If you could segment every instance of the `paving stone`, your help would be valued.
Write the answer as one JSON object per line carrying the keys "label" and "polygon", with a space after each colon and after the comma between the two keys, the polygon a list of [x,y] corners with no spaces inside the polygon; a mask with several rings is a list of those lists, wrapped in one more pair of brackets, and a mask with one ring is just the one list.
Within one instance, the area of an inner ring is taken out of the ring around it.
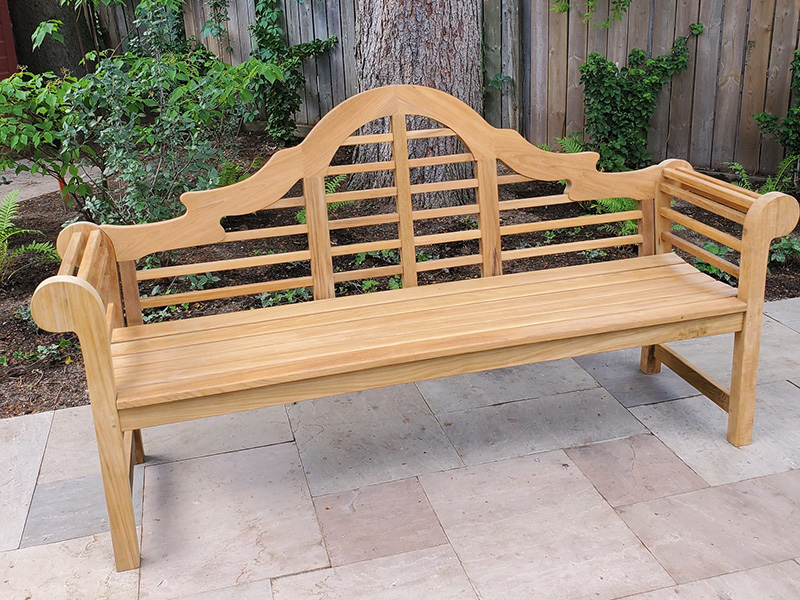
{"label": "paving stone", "polygon": [[0,420],[0,551],[17,549],[20,544],[44,451],[53,416],[52,412],[42,413]]}
{"label": "paving stone", "polygon": [[624,600],[793,600],[800,599],[800,566],[793,562],[784,562],[703,580],[629,597]]}
{"label": "paving stone", "polygon": [[273,580],[273,600],[371,600],[377,598],[385,600],[478,600],[453,550],[448,545],[421,550],[277,579]]}
{"label": "paving stone", "polygon": [[705,481],[695,473],[656,438],[651,435],[639,435],[621,439],[566,450],[569,456],[610,504],[615,507],[681,493],[707,487]]}
{"label": "paving stone", "polygon": [[269,579],[245,584],[240,584],[219,589],[181,597],[175,600],[272,600],[271,583]]}
{"label": "paving stone", "polygon": [[[108,531],[108,519],[101,476],[95,475],[80,478],[39,484],[34,494],[21,544],[22,547],[46,544]],[[137,524],[141,523],[143,476],[143,469],[136,467],[133,485],[134,495],[134,512]]]}
{"label": "paving stone", "polygon": [[757,388],[757,395],[753,443],[739,449],[726,442],[727,414],[702,395],[654,405],[632,408],[632,412],[682,460],[712,486],[784,471],[800,466],[800,388],[787,381],[761,384]]}
{"label": "paving stone", "polygon": [[[800,333],[768,317],[763,317],[758,376],[758,381],[762,383],[778,381],[793,377],[800,377],[800,353],[789,350],[800,347]],[[670,345],[703,370],[727,385],[730,379],[733,345],[733,334],[722,335],[682,341]]]}
{"label": "paving stone", "polygon": [[[144,429],[142,433],[146,455],[146,465],[220,453],[247,448],[291,441],[292,435],[284,407],[280,406],[252,411],[202,419]],[[90,406],[84,406],[56,411],[39,479],[40,483],[100,474],[100,468]]]}
{"label": "paving stone", "polygon": [[597,382],[571,359],[561,360],[474,373],[418,382],[417,386],[434,413],[445,413],[527,399],[535,398],[597,387]]}
{"label": "paving stone", "polygon": [[800,553],[800,471],[782,473],[618,508],[617,512],[679,584],[792,559]]}
{"label": "paving stone", "polygon": [[466,464],[476,464],[560,448],[645,433],[646,429],[610,395],[600,388],[451,413],[441,418],[446,433]]}
{"label": "paving stone", "polygon": [[115,569],[110,536],[106,533],[42,546],[38,546],[0,553],[0,598],[11,600],[136,600],[137,596],[139,574],[136,569],[118,573]]}
{"label": "paving stone", "polygon": [[674,583],[562,450],[421,476],[420,481],[459,559],[480,597],[508,600],[542,598],[553,600],[584,598],[603,600],[660,588]]}
{"label": "paving stone", "polygon": [[648,404],[694,395],[697,391],[669,369],[665,368],[658,374],[646,375],[639,370],[640,348],[632,348],[612,352],[576,357],[575,362],[588,372],[594,379],[626,407]]}
{"label": "paving stone", "polygon": [[463,464],[414,384],[406,384],[303,402],[287,406],[289,416],[313,496],[333,493],[416,476],[425,473],[454,468]]}
{"label": "paving stone", "polygon": [[764,307],[764,313],[771,318],[796,331],[800,331],[800,298],[791,298],[782,300],[765,302]]}
{"label": "paving stone", "polygon": [[271,446],[147,467],[144,501],[140,600],[180,597],[327,566],[328,560],[296,448],[292,443]]}
{"label": "paving stone", "polygon": [[317,497],[314,502],[332,566],[336,566],[446,544],[447,540],[435,515],[417,479],[413,478]]}

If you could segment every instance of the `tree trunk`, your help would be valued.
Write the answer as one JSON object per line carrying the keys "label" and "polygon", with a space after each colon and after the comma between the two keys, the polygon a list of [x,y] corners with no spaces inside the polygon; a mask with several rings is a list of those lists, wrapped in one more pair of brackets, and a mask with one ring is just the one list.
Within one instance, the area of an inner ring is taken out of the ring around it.
{"label": "tree trunk", "polygon": [[[356,55],[360,91],[393,84],[423,85],[444,91],[462,100],[482,114],[481,7],[479,0],[357,0]],[[472,177],[472,164],[457,164],[413,169],[411,175],[411,183]],[[411,158],[465,152],[455,137],[414,140],[408,145]],[[431,208],[467,201],[466,193],[451,192],[421,195],[413,199],[420,208]],[[356,158],[358,162],[391,160],[391,149],[388,144],[357,146]],[[351,187],[373,187],[393,185],[391,171],[354,178]],[[408,129],[436,128],[440,125],[418,117],[408,119]],[[364,128],[364,133],[388,132],[388,123],[375,122]]]}

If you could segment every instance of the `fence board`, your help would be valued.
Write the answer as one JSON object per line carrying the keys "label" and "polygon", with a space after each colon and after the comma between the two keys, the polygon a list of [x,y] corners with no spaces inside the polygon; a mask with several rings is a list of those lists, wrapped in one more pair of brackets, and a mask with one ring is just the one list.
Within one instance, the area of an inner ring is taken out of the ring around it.
{"label": "fence board", "polygon": [[[688,158],[691,144],[691,116],[693,112],[693,105],[695,76],[698,52],[697,47],[697,37],[692,37],[688,43],[691,58],[686,72],[677,75],[672,82],[670,92],[670,111],[666,153],[666,157],[681,157]],[[699,21],[700,17],[699,13],[700,7],[696,0],[678,0],[676,8],[675,28],[677,33],[684,35],[688,32],[689,25]]]}
{"label": "fence board", "polygon": [[508,75],[511,79],[502,87],[502,126],[506,128],[519,129],[519,123],[521,83],[520,38],[520,10],[518,0],[503,0],[501,36],[502,46],[501,58],[503,75]]}
{"label": "fence board", "polygon": [[530,90],[530,104],[527,111],[530,116],[530,130],[528,138],[534,144],[546,143],[548,139],[548,99],[549,27],[548,20],[550,11],[549,0],[531,0],[531,13],[530,17],[531,35],[529,63],[531,67]]}
{"label": "fence board", "polygon": [[[649,25],[651,32],[649,54],[653,57],[662,55],[670,51],[675,38],[686,34],[686,30],[676,30],[677,24],[676,16],[677,4],[676,0],[666,0],[659,3],[657,11],[655,4],[650,4],[653,10],[651,14],[652,18]],[[667,145],[669,132],[670,104],[673,82],[686,74],[680,73],[670,82],[665,85],[659,93],[655,111],[650,123],[650,129],[648,137],[648,149],[652,155],[653,161],[658,162],[667,157]]]}
{"label": "fence board", "polygon": [[486,90],[484,97],[484,116],[494,126],[502,126],[502,92],[489,84],[496,75],[503,75],[502,54],[502,3],[495,0],[484,0],[483,4],[484,72],[484,86]]}
{"label": "fence board", "polygon": [[[765,110],[773,114],[784,115],[789,104],[790,98],[790,67],[796,45],[797,24],[800,19],[800,4],[795,0],[777,0],[776,7],[765,101]],[[766,173],[771,173],[775,171],[784,156],[783,148],[768,136],[762,136],[759,171]]]}
{"label": "fence board", "polygon": [[747,52],[741,110],[739,144],[736,155],[736,160],[749,170],[755,170],[758,166],[758,161],[760,150],[760,130],[752,115],[763,111],[765,103],[766,83],[772,37],[772,28],[775,10],[775,0],[755,0],[751,6],[750,17],[747,39]]}
{"label": "fence board", "polygon": [[700,20],[706,27],[704,33],[697,39],[697,55],[703,58],[697,62],[695,75],[694,98],[692,108],[691,145],[690,161],[696,161],[698,165],[708,166],[711,162],[712,141],[715,115],[714,110],[715,106],[717,85],[716,79],[719,54],[719,48],[722,25],[722,11],[725,0],[701,0],[700,9]]}
{"label": "fence board", "polygon": [[568,19],[567,14],[550,10],[549,15],[549,36],[550,40],[548,62],[547,99],[548,105],[547,109],[548,117],[546,143],[552,146],[556,146],[556,138],[565,136],[566,116],[567,60],[567,45]]}
{"label": "fence board", "polygon": [[723,14],[723,23],[717,81],[717,96],[712,144],[711,164],[718,168],[724,168],[725,163],[730,161],[730,157],[735,155],[735,151],[738,128],[738,120],[747,23],[747,11],[742,9],[742,5],[732,2],[727,2]]}
{"label": "fence board", "polygon": [[333,104],[337,105],[347,98],[345,82],[344,57],[342,50],[343,46],[342,41],[342,27],[340,9],[340,4],[335,0],[327,0],[325,4],[326,8],[327,26],[329,35],[335,35],[339,41],[331,50],[329,55],[330,61],[330,68],[331,86],[333,98]]}
{"label": "fence board", "polygon": [[[320,109],[320,114],[323,115],[333,108],[334,104],[333,99],[333,88],[331,79],[332,73],[330,55],[330,51],[315,57],[316,66]],[[317,39],[324,40],[330,37],[328,29],[326,0],[314,0],[311,4],[313,15],[313,35],[311,39]]]}
{"label": "fence board", "polygon": [[584,127],[584,101],[583,90],[580,80],[580,66],[587,60],[588,30],[588,24],[582,22],[582,13],[578,10],[571,10],[568,15],[568,49],[567,72],[566,121],[566,135],[583,131]]}

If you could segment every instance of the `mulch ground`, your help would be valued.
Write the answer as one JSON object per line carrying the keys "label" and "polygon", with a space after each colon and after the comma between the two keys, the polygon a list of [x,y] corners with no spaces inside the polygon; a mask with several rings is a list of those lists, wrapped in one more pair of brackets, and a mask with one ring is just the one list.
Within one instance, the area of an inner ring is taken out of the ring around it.
{"label": "mulch ground", "polygon": [[[88,400],[78,340],[73,334],[53,334],[39,330],[30,318],[29,300],[37,284],[57,271],[57,264],[35,263],[26,266],[0,287],[0,357],[6,357],[7,364],[0,367],[0,418],[86,404]],[[37,229],[44,233],[36,239],[55,240],[64,222],[76,216],[63,205],[59,192],[22,202],[16,226]],[[508,272],[547,268],[636,256],[636,247],[605,248],[600,252],[577,253],[514,261],[504,265]],[[767,300],[800,296],[800,260],[795,258],[783,264],[771,264],[767,282]],[[581,216],[589,211],[588,205],[572,204],[504,213],[503,224]],[[597,228],[559,230],[554,237],[544,238],[543,234],[526,235],[524,239],[507,239],[505,250],[528,244],[551,244],[578,241],[587,237],[619,235],[616,231]],[[255,213],[226,219],[223,224],[230,230],[296,224],[296,211],[287,210]],[[218,274],[222,279],[214,285],[232,285],[272,278],[307,276],[307,265],[293,265],[252,269],[246,274]],[[249,242],[181,251],[181,262],[224,259],[258,251],[258,247]],[[179,318],[224,311],[261,307],[263,303],[256,296],[224,301],[215,301],[178,309],[171,316]],[[256,156],[266,159],[274,151],[261,135],[251,133],[241,136],[242,145],[235,162],[248,167]],[[501,199],[556,194],[562,189],[557,183],[538,182],[508,186],[501,192]],[[444,271],[432,271],[419,275],[422,284],[479,276],[478,267],[461,267]],[[475,223],[463,218],[427,222],[416,231],[418,236],[473,227]],[[477,240],[437,246],[429,250],[442,258],[476,253]],[[356,216],[381,208],[366,201],[337,208],[337,218]],[[736,227],[692,207],[685,207],[688,214],[738,236]],[[357,229],[332,231],[332,244],[354,244],[364,240]],[[389,265],[384,257],[369,256],[357,266],[344,259],[336,266],[343,270]],[[281,252],[299,249],[289,237],[269,247],[272,251]],[[339,291],[344,294],[362,293],[357,284],[344,284]],[[379,287],[385,288],[389,282],[386,278],[378,280]],[[29,241],[20,237],[16,243]],[[690,232],[678,233],[690,237]]]}

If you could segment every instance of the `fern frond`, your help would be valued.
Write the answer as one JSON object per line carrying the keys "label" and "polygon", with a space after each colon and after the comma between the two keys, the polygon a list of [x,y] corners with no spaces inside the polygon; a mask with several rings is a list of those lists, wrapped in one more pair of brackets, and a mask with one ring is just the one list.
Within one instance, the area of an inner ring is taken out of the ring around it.
{"label": "fern frond", "polygon": [[635,199],[623,197],[616,198],[597,199],[595,206],[599,213],[612,213],[636,210],[638,205]]}
{"label": "fern frond", "polygon": [[734,173],[737,177],[737,179],[733,181],[734,184],[745,189],[753,191],[753,188],[749,176],[744,167],[739,162],[730,162],[726,164]]}
{"label": "fern frond", "polygon": [[19,190],[14,189],[5,196],[0,204],[0,231],[2,231],[12,226],[13,226],[13,219],[17,216],[19,208],[18,205],[18,200]]}
{"label": "fern frond", "polygon": [[567,136],[555,139],[561,147],[563,152],[568,153],[576,153],[584,151],[584,147],[580,133],[574,133]]}

